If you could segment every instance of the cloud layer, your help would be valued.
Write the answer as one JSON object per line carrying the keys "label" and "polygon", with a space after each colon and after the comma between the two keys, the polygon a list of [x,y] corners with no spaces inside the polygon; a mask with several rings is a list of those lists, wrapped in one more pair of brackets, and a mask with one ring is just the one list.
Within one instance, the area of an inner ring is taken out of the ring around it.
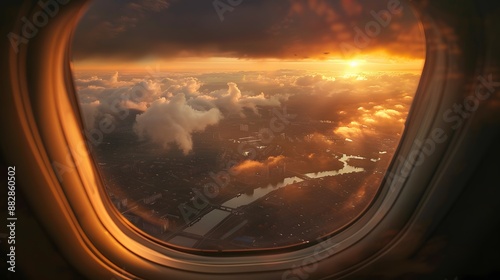
{"label": "cloud layer", "polygon": [[176,145],[186,154],[193,150],[192,133],[205,131],[207,127],[218,125],[222,119],[238,119],[241,124],[248,123],[247,117],[260,118],[262,109],[284,107],[298,116],[294,121],[305,122],[312,120],[329,124],[327,129],[310,134],[305,140],[328,149],[332,144],[331,138],[367,141],[372,137],[401,134],[419,79],[419,75],[406,73],[361,73],[335,76],[301,71],[277,71],[264,74],[253,72],[223,73],[214,74],[162,74],[154,78],[144,74],[111,74],[100,74],[80,73],[75,82],[78,92],[84,122],[87,129],[92,129],[103,118],[119,120],[121,111],[134,109],[139,111],[134,124],[134,130],[138,137],[166,148]]}
{"label": "cloud layer", "polygon": [[226,85],[221,84],[217,90],[202,89],[204,83],[197,78],[191,76],[151,77],[147,76],[142,78],[137,74],[127,74],[121,77],[117,72],[111,75],[101,75],[83,74],[77,78],[75,83],[77,88],[84,124],[88,130],[96,128],[98,122],[104,118],[113,119],[122,119],[123,113],[133,109],[140,111],[135,120],[134,131],[141,139],[149,140],[165,148],[169,148],[171,144],[175,144],[187,155],[193,148],[192,133],[204,131],[208,126],[217,124],[225,117],[245,118],[249,114],[259,115],[259,108],[274,107],[280,106],[285,97],[279,95],[269,96],[262,92],[257,94],[252,90],[242,92],[236,83],[227,81]]}

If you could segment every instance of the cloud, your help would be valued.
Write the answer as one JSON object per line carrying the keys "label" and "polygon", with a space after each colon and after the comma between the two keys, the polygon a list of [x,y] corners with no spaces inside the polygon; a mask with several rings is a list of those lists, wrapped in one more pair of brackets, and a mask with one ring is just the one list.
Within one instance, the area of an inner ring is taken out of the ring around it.
{"label": "cloud", "polygon": [[[81,21],[74,38],[73,52],[75,61],[87,59],[103,59],[136,60],[144,58],[176,58],[180,56],[195,57],[234,57],[246,59],[253,58],[287,58],[300,59],[309,57],[322,58],[343,54],[340,43],[345,42],[353,45],[357,34],[355,27],[364,30],[367,23],[375,20],[371,13],[387,10],[387,1],[358,0],[328,1],[308,1],[286,0],[274,1],[260,0],[246,1],[229,12],[224,13],[225,21],[221,23],[211,1],[198,1],[194,6],[192,1],[179,1],[171,2],[161,1],[116,0],[112,1],[94,1]],[[383,50],[398,55],[416,58],[424,58],[424,38],[417,19],[409,5],[402,1],[403,11],[400,15],[393,15],[389,26],[383,28],[362,51],[367,52]]]}
{"label": "cloud", "polygon": [[199,111],[194,109],[187,104],[184,95],[179,94],[169,100],[161,98],[151,104],[151,106],[143,113],[136,117],[136,123],[134,127],[135,132],[142,138],[148,139],[155,143],[159,144],[165,148],[169,147],[171,143],[177,144],[184,154],[188,154],[193,148],[192,133],[202,131],[208,126],[217,124],[221,120],[222,116],[219,110],[214,108],[207,111]]}
{"label": "cloud", "polygon": [[243,94],[236,83],[232,82],[227,83],[228,89],[226,90],[217,90],[205,95],[199,96],[193,99],[190,103],[201,106],[211,106],[219,108],[227,116],[236,115],[241,117],[245,117],[243,110],[245,108],[252,110],[256,114],[258,114],[258,106],[266,107],[269,106],[279,106],[280,102],[278,98],[273,96],[274,97],[267,98],[263,92],[257,95]]}
{"label": "cloud", "polygon": [[323,81],[324,81],[323,76],[321,75],[314,75],[316,76],[310,75],[306,75],[308,76],[305,76],[297,78],[295,84],[299,86],[311,86]]}
{"label": "cloud", "polygon": [[162,85],[165,89],[165,91],[173,94],[182,93],[188,95],[193,95],[195,96],[199,94],[199,90],[203,83],[199,79],[192,77],[186,77],[178,79],[166,78],[162,80]]}
{"label": "cloud", "polygon": [[379,105],[373,106],[373,104],[362,104],[365,106],[358,107],[355,113],[350,113],[348,121],[341,122],[339,126],[334,129],[334,134],[346,138],[358,140],[381,135],[395,135],[402,132],[403,127],[408,111],[408,107],[400,104],[395,104],[396,100],[392,99],[387,99],[382,103],[384,106]]}
{"label": "cloud", "polygon": [[[152,14],[161,12],[169,7],[169,2],[165,0],[138,0],[120,1],[112,0],[98,6],[101,9],[99,14],[89,15],[92,20],[100,19],[92,23],[97,29],[87,30],[89,36],[93,36],[97,39],[107,40],[107,36],[113,38],[118,37],[121,33],[125,33],[137,27],[141,20]],[[85,29],[89,27],[87,22],[84,20],[81,24],[81,28]]]}
{"label": "cloud", "polygon": [[253,175],[258,172],[262,174],[267,173],[269,168],[275,167],[279,165],[284,163],[286,159],[284,156],[281,155],[277,156],[271,156],[266,159],[262,161],[246,160],[233,167],[231,171],[235,174],[242,176],[249,176]]}
{"label": "cloud", "polygon": [[297,78],[295,82],[295,85],[303,87],[307,87],[311,88],[311,93],[328,95],[336,93],[342,90],[341,89],[338,82],[335,81],[338,79],[331,77],[326,77],[322,75],[308,75]]}
{"label": "cloud", "polygon": [[355,0],[342,0],[341,2],[344,12],[348,13],[350,15],[357,15],[361,14],[362,10],[363,10],[363,6]]}
{"label": "cloud", "polygon": [[75,85],[78,91],[78,94],[81,104],[87,104],[99,101],[97,116],[101,113],[112,113],[118,109],[123,108],[145,110],[149,104],[159,98],[163,97],[160,83],[147,78],[139,79],[135,78],[129,78],[126,80],[122,80],[117,71],[106,79],[95,76],[88,78],[76,78]]}

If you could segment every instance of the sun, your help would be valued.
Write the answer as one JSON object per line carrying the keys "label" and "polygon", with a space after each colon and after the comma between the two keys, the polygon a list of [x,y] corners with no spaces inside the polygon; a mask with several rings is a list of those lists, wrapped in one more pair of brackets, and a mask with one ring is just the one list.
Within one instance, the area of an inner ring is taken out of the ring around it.
{"label": "sun", "polygon": [[361,62],[360,60],[352,60],[348,62],[348,65],[353,68],[357,68],[356,67],[360,66]]}
{"label": "sun", "polygon": [[345,60],[343,61],[344,67],[344,73],[343,77],[346,78],[354,78],[357,80],[366,80],[366,76],[362,73],[367,71],[366,67],[367,65],[366,60],[358,59],[351,59],[349,60]]}

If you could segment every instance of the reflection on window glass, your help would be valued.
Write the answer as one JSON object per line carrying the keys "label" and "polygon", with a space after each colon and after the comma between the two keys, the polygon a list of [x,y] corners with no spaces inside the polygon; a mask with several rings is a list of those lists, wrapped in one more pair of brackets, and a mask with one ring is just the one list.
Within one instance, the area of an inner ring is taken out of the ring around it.
{"label": "reflection on window glass", "polygon": [[81,21],[73,41],[73,70],[87,141],[110,198],[120,213],[139,229],[158,239],[177,246],[206,250],[240,250],[274,248],[311,242],[345,228],[366,210],[374,198],[398,145],[420,76],[424,60],[424,40],[418,21],[406,1],[208,1],[128,0],[124,1],[95,1]]}

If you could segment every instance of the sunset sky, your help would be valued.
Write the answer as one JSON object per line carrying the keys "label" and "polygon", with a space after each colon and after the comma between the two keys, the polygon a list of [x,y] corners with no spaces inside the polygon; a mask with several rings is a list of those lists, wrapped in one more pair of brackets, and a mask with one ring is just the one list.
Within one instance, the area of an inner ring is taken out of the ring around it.
{"label": "sunset sky", "polygon": [[[110,1],[93,1],[74,34],[73,61],[76,70],[124,70],[143,69],[147,66],[159,65],[163,70],[178,71],[244,71],[289,69],[316,70],[345,69],[362,66],[366,70],[414,70],[422,67],[425,50],[423,33],[412,9],[405,1],[370,1],[366,0],[312,1],[287,0],[271,1],[262,0],[242,1],[238,6],[218,6],[219,13],[214,5],[215,1],[177,0],[130,0],[122,1],[114,0]],[[222,0],[217,3],[227,3]]]}
{"label": "sunset sky", "polygon": [[[187,184],[202,191],[207,175],[220,169],[216,162],[232,160],[235,164],[229,169],[246,185],[267,185],[262,174],[286,165],[288,170],[309,174],[325,171],[339,171],[343,164],[338,156],[354,155],[363,166],[385,170],[399,142],[419,82],[425,55],[425,47],[423,33],[412,9],[396,0],[378,1],[265,0],[245,0],[221,14],[213,4],[226,2],[190,0],[94,1],[76,31],[72,50],[75,84],[86,137],[102,154],[94,154],[104,162],[123,162],[108,169],[114,178],[128,178],[127,167],[131,158],[119,158],[125,154],[137,155],[143,160],[151,157],[150,169],[163,159],[175,159],[176,164],[184,162],[196,171]],[[364,180],[351,187],[340,211],[344,219],[349,219],[356,207],[362,210],[372,198],[381,176],[373,170],[358,175]],[[138,173],[123,181],[123,186],[154,185],[157,179],[175,171],[180,178],[183,172],[169,166],[148,176]],[[168,187],[189,190],[178,182]],[[146,176],[150,183],[136,180],[134,176]],[[262,131],[271,131],[272,137],[266,138]],[[258,155],[253,158],[247,149]],[[221,221],[213,220],[214,226]]]}
{"label": "sunset sky", "polygon": [[[172,0],[93,1],[76,30],[72,52],[76,86],[87,128],[92,128],[104,118],[116,120],[118,116],[112,111],[114,104],[144,112],[135,119],[135,133],[164,147],[177,146],[186,154],[193,150],[192,135],[229,118],[238,117],[243,119],[252,114],[259,117],[259,108],[296,108],[302,117],[335,122],[331,130],[336,136],[359,140],[386,134],[395,135],[401,131],[421,74],[425,55],[425,42],[422,30],[412,9],[405,1],[390,0],[382,1],[341,0],[337,1],[261,0],[244,1],[221,14],[213,5],[218,1]],[[329,136],[317,135],[312,140],[321,142]],[[146,93],[137,97],[136,92]]]}

